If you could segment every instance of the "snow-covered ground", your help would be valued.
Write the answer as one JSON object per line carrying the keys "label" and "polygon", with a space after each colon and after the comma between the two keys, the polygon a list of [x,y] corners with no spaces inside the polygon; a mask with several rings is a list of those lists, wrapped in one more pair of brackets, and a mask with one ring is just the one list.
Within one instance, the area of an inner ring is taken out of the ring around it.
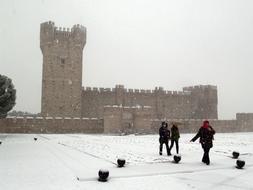
{"label": "snow-covered ground", "polygon": [[[215,134],[214,147],[210,150],[211,164],[208,166],[201,162],[202,152],[201,146],[198,142],[192,143],[188,142],[195,134],[181,134],[180,143],[180,151],[182,159],[178,165],[173,162],[173,156],[167,156],[164,149],[164,153],[161,157],[158,153],[158,135],[134,136],[136,135],[122,136],[90,135],[71,134],[61,135],[0,134],[0,140],[2,143],[0,146],[0,189],[7,190],[74,190],[97,189],[178,189],[226,189],[230,190],[237,189],[253,189],[253,183],[251,182],[253,175],[253,133],[235,133],[233,134]],[[232,153],[235,149],[241,153],[240,158],[246,161],[245,169],[236,169],[236,159],[231,158]],[[97,182],[98,171],[102,168],[110,170],[110,176],[108,182]],[[117,158],[124,158],[127,162],[125,167],[119,169],[116,165]],[[175,146],[171,153],[175,155]],[[35,136],[38,140],[34,141]]]}

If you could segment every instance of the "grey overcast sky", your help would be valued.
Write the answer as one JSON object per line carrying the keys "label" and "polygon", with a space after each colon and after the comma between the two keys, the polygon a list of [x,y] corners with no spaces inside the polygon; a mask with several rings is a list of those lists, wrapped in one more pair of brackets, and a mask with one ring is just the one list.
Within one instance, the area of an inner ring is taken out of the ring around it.
{"label": "grey overcast sky", "polygon": [[153,89],[157,86],[161,86],[168,90],[176,90],[181,91],[182,87],[203,84],[218,85],[218,110],[220,119],[234,119],[237,112],[253,112],[253,87],[251,83],[253,79],[253,0],[247,0],[0,0],[0,73],[11,78],[17,90],[17,103],[14,109],[36,113],[40,112],[41,96],[42,56],[39,44],[39,37],[40,23],[51,20],[59,27],[71,27],[75,24],[81,24],[87,27],[87,43],[83,53],[83,86],[112,88],[117,84],[123,84],[125,88],[148,89]]}

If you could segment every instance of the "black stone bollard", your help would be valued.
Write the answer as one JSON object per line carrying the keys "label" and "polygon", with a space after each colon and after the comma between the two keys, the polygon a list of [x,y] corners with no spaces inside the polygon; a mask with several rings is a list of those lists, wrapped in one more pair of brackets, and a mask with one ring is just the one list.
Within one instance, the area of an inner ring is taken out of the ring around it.
{"label": "black stone bollard", "polygon": [[37,138],[34,138],[34,141],[37,141]]}
{"label": "black stone bollard", "polygon": [[125,159],[117,159],[118,168],[119,167],[124,167],[125,163],[126,163]]}
{"label": "black stone bollard", "polygon": [[173,159],[174,157],[174,162],[177,163],[179,163],[181,159],[181,156],[179,155],[174,155]]}
{"label": "black stone bollard", "polygon": [[241,160],[238,159],[236,162],[237,167],[238,169],[242,169],[244,167],[245,163],[245,161]]}
{"label": "black stone bollard", "polygon": [[109,171],[108,170],[100,169],[98,173],[99,179],[98,177],[98,181],[105,182],[106,182],[108,177],[109,177]]}
{"label": "black stone bollard", "polygon": [[232,154],[233,158],[236,159],[239,157],[240,153],[236,151],[233,151]]}
{"label": "black stone bollard", "polygon": [[0,146],[2,144],[1,140],[0,142]]}

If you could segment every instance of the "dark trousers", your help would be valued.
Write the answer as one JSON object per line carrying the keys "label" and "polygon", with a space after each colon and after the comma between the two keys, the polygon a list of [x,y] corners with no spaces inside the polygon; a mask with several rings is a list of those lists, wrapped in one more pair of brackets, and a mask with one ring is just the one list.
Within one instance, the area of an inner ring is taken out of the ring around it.
{"label": "dark trousers", "polygon": [[163,144],[165,144],[167,152],[167,155],[170,155],[170,151],[168,143],[168,139],[164,139],[160,138],[159,140],[160,144],[160,149],[159,150],[160,152],[158,153],[162,154],[163,146]]}
{"label": "dark trousers", "polygon": [[179,151],[179,147],[178,140],[173,140],[172,138],[170,148],[170,152],[173,146],[174,146],[174,141],[176,145],[176,151],[178,155]]}
{"label": "dark trousers", "polygon": [[202,158],[202,162],[206,163],[208,166],[210,163],[209,152],[211,148],[211,145],[207,144],[202,144],[202,149],[203,147],[204,153]]}

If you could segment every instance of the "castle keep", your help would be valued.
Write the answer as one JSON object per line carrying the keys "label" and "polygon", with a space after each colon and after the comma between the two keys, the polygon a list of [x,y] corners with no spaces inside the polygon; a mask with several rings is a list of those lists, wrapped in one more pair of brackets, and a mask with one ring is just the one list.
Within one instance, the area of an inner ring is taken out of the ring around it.
{"label": "castle keep", "polygon": [[42,101],[42,108],[41,112],[43,116],[80,117],[103,118],[104,114],[104,107],[110,105],[116,105],[125,107],[146,106],[150,106],[150,117],[160,119],[164,118],[173,119],[217,119],[217,90],[216,86],[207,85],[190,87],[184,87],[182,92],[172,91],[166,91],[161,87],[157,87],[153,90],[125,89],[123,85],[116,85],[114,89],[106,88],[98,88],[82,87],[82,59],[83,49],[86,42],[86,30],[83,26],[75,25],[71,29],[57,28],[53,22],[41,23],[40,38],[40,45],[43,56]]}
{"label": "castle keep", "polygon": [[82,61],[83,49],[86,42],[86,30],[83,26],[77,25],[73,26],[71,29],[59,28],[55,27],[54,22],[41,23],[40,34],[40,46],[43,56],[42,90],[42,96],[41,113],[45,116],[65,116],[80,117],[81,109],[81,100],[82,78]]}

